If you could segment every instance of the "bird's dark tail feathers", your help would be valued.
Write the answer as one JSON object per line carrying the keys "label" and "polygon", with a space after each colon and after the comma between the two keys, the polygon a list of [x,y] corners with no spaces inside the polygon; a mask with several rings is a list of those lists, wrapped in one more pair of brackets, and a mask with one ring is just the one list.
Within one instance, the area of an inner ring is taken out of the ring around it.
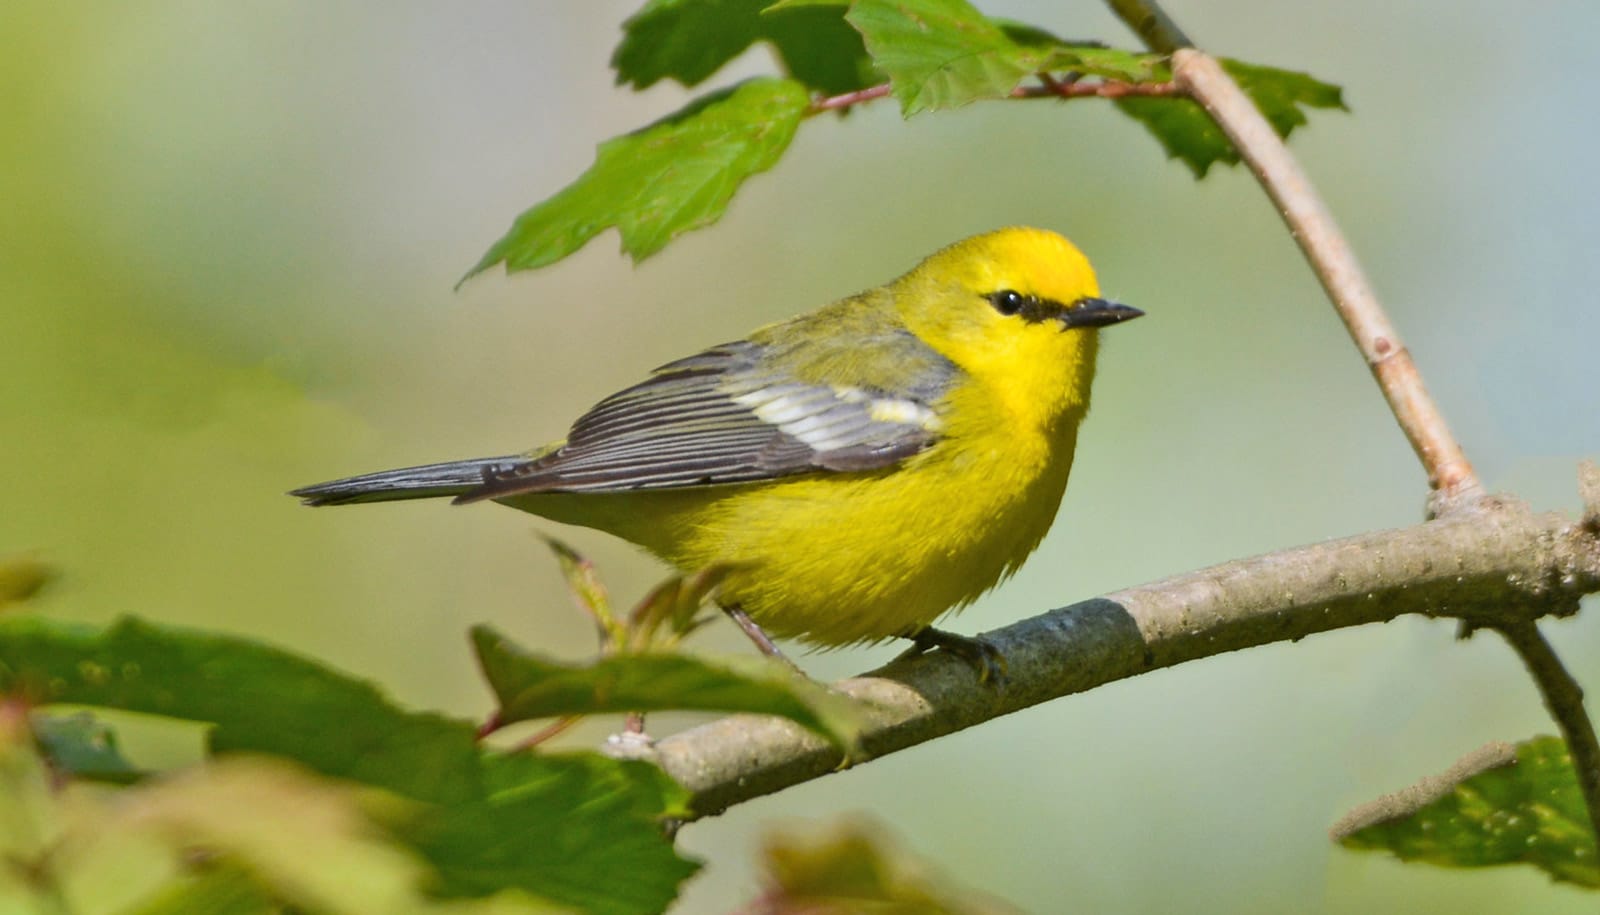
{"label": "bird's dark tail feathers", "polygon": [[491,476],[527,461],[526,456],[512,455],[502,457],[464,460],[389,470],[331,481],[293,490],[288,494],[301,498],[304,504],[315,506],[403,500],[457,495],[483,485]]}

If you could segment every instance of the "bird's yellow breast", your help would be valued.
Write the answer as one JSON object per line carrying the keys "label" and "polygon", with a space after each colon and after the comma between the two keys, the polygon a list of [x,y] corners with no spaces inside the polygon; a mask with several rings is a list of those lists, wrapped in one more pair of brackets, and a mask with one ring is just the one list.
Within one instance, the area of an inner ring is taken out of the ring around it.
{"label": "bird's yellow breast", "polygon": [[1043,369],[1030,398],[1012,388],[970,383],[957,388],[943,412],[951,424],[946,438],[897,467],[869,473],[803,476],[756,485],[720,486],[598,495],[537,494],[510,500],[512,505],[547,517],[601,529],[642,545],[679,568],[693,570],[716,562],[736,565],[719,592],[721,602],[737,604],[770,633],[823,645],[840,645],[889,638],[929,624],[946,611],[964,606],[1016,569],[1048,532],[1067,482],[1078,424],[1088,403],[1077,399],[1063,409],[1052,394],[1075,385],[1060,362]]}

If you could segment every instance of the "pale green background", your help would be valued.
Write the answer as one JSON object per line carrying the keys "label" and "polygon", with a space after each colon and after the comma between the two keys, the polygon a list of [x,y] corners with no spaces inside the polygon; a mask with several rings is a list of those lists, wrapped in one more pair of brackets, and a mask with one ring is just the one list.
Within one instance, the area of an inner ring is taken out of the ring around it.
{"label": "pale green background", "polygon": [[[0,4],[0,552],[35,550],[66,572],[40,609],[87,620],[127,613],[257,635],[377,679],[405,702],[478,716],[488,709],[462,634],[486,620],[545,650],[579,657],[592,643],[533,533],[554,527],[506,510],[422,504],[311,512],[281,492],[346,472],[519,449],[559,436],[575,413],[655,364],[891,277],[943,242],[1007,223],[1034,223],[1067,232],[1094,258],[1107,291],[1151,315],[1111,334],[1063,521],[1020,575],[954,623],[971,632],[1117,587],[1265,550],[1419,520],[1425,480],[1272,210],[1247,175],[1225,170],[1198,186],[1133,124],[1099,102],[988,104],[904,124],[889,104],[806,124],[784,162],[741,192],[727,218],[634,270],[609,234],[554,269],[450,287],[517,213],[585,168],[595,143],[681,105],[675,84],[637,94],[615,90],[605,62],[631,3],[34,3]],[[1491,637],[1456,643],[1450,623],[1407,620],[1214,659],[1070,698],[753,804],[683,832],[683,846],[710,861],[680,910],[722,912],[753,895],[757,838],[774,824],[868,812],[956,879],[1040,912],[1593,911],[1596,900],[1527,869],[1461,874],[1336,850],[1323,832],[1347,807],[1445,766],[1473,746],[1551,729],[1508,650]],[[1595,3],[1225,2],[1170,4],[1197,39],[1223,54],[1306,69],[1345,86],[1354,115],[1320,114],[1294,144],[1349,231],[1434,391],[1486,480],[1550,507],[1573,507],[1573,459],[1600,452],[1596,141]],[[985,4],[1073,36],[1129,40],[1097,2]],[[630,548],[586,531],[558,531],[595,557],[619,597],[634,598],[664,573]],[[1547,628],[1587,685],[1600,690],[1600,636],[1590,618]],[[885,648],[805,658],[818,676],[845,675],[885,659]],[[721,626],[698,643],[710,652],[747,650]],[[758,51],[717,82],[765,67]],[[591,745],[612,723],[598,723],[571,741]]]}

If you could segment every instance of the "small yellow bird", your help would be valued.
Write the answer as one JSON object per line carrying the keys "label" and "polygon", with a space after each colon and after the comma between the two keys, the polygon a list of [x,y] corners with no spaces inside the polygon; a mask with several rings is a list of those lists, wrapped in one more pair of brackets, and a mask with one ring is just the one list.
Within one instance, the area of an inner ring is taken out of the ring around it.
{"label": "small yellow bird", "polygon": [[765,652],[778,654],[766,633],[828,647],[906,636],[919,652],[936,646],[969,659],[983,677],[999,677],[1002,661],[987,644],[930,628],[942,613],[966,605],[1019,567],[1049,530],[1066,485],[1080,423],[1088,410],[1099,328],[1141,316],[1140,310],[1101,298],[1094,271],[1080,250],[1053,232],[1015,226],[951,244],[892,282],[658,368],[648,379],[601,401],[575,422],[565,440],[526,453],[383,471],[294,490],[309,505],[324,505],[449,496],[457,503],[493,500],[556,521],[599,529],[636,543],[684,571],[724,562],[734,567],[719,589],[717,600]]}

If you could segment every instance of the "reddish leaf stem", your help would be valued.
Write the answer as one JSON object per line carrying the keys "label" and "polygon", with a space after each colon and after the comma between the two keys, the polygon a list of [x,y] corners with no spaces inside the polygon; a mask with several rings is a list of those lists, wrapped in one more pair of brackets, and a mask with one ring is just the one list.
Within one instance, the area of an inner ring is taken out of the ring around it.
{"label": "reddish leaf stem", "polygon": [[[1184,94],[1175,82],[1131,83],[1116,81],[1076,81],[1058,80],[1048,74],[1040,73],[1041,85],[1019,86],[1009,94],[1014,99],[1099,97],[1112,99],[1130,97],[1166,97]],[[889,96],[891,89],[890,84],[884,83],[864,89],[817,99],[811,105],[812,113],[847,109],[856,105]]]}

